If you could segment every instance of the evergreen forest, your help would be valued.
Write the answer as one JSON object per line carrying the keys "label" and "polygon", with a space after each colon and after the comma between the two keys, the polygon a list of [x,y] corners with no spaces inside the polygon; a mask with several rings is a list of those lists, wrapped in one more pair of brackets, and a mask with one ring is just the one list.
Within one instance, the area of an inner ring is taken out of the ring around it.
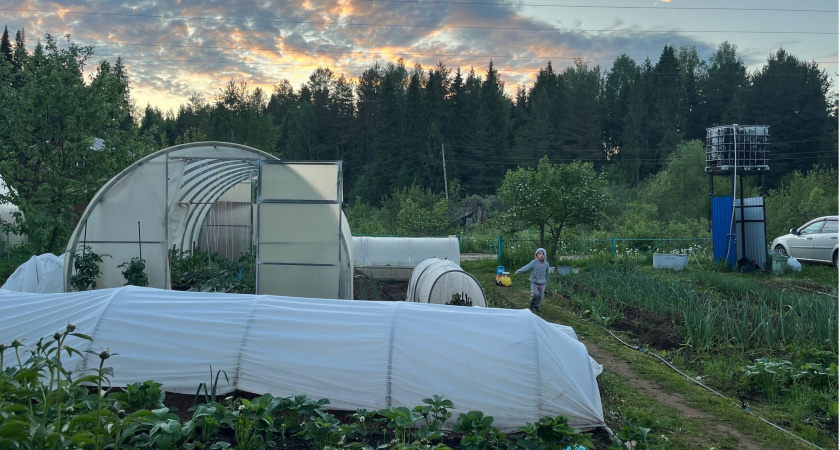
{"label": "evergreen forest", "polygon": [[[760,70],[748,71],[733,43],[723,42],[708,59],[702,59],[693,46],[664,46],[657,60],[637,61],[622,53],[606,70],[581,58],[559,70],[548,60],[530,85],[506,90],[503,76],[489,60],[485,69],[450,67],[442,60],[430,68],[400,60],[368,67],[357,79],[321,66],[299,87],[278,79],[270,92],[237,80],[222,81],[216,93],[185,93],[185,102],[176,110],[163,111],[153,105],[136,105],[131,96],[131,78],[122,60],[95,62],[94,47],[77,45],[71,38],[46,35],[30,42],[22,29],[12,36],[6,28],[0,46],[0,173],[10,189],[0,193],[0,201],[18,205],[28,220],[2,221],[3,231],[26,234],[37,251],[61,251],[83,207],[102,184],[137,159],[159,149],[187,142],[221,141],[245,144],[288,160],[342,160],[345,201],[352,207],[386,208],[402,192],[425,192],[438,198],[494,198],[509,171],[536,167],[545,157],[550,164],[588,163],[605,181],[612,200],[605,213],[614,218],[640,200],[627,192],[644,191],[649,203],[658,201],[659,212],[637,208],[632,212],[669,221],[678,215],[699,219],[708,214],[708,176],[704,173],[702,148],[708,127],[736,124],[770,126],[770,171],[746,181],[753,193],[783,192],[792,183],[816,175],[833,181],[834,188],[808,186],[805,193],[832,198],[836,214],[836,172],[838,161],[838,107],[836,87],[816,63],[804,61],[780,48]],[[687,195],[699,197],[696,210],[685,212]],[[722,179],[713,189],[727,194],[728,184]],[[685,186],[686,176],[696,181]]]}

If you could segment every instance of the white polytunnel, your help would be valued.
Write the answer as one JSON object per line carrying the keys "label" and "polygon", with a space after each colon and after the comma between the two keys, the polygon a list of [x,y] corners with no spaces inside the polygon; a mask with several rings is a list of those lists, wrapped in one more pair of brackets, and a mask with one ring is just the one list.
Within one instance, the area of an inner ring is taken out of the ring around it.
{"label": "white polytunnel", "polygon": [[449,260],[460,263],[460,246],[457,236],[439,237],[403,237],[381,236],[352,236],[354,267],[356,271],[366,276],[380,280],[409,280],[416,264],[426,259],[433,257]]}
{"label": "white polytunnel", "polygon": [[109,348],[112,355],[105,363],[114,370],[109,385],[119,387],[149,380],[161,383],[163,391],[193,395],[211,371],[224,371],[230,380],[218,382],[220,395],[237,390],[280,397],[306,395],[313,399],[329,399],[331,409],[351,411],[422,405],[422,400],[437,394],[454,402],[453,416],[446,425],[450,427],[459,414],[475,410],[494,417],[493,425],[506,433],[547,416],[567,416],[571,426],[584,429],[605,426],[597,380],[587,350],[570,331],[542,319],[527,310],[480,308],[404,302],[335,300],[247,294],[191,292],[129,286],[80,292],[41,294],[0,290],[0,342],[23,341],[22,355],[41,339],[62,331],[72,322],[76,332],[91,336],[92,342],[69,334],[65,344],[80,351],[61,360],[77,379],[98,367],[100,350]]}
{"label": "white polytunnel", "polygon": [[486,298],[484,290],[475,278],[470,274],[466,272],[454,261],[436,258],[427,258],[417,264],[412,273],[408,286],[406,301],[411,302],[446,304],[453,300],[453,296],[457,294],[462,301],[469,300],[473,306],[487,307]]}
{"label": "white polytunnel", "polygon": [[221,256],[235,261],[245,252],[255,248],[257,273],[256,290],[258,294],[290,295],[315,298],[352,298],[353,278],[351,233],[342,209],[342,178],[340,161],[296,162],[281,161],[268,153],[243,145],[219,142],[197,142],[171,147],[142,158],[111,179],[96,193],[84,212],[68,243],[64,264],[64,289],[69,292],[75,254],[84,252],[86,246],[103,257],[97,288],[109,288],[123,286],[126,280],[117,266],[136,257],[144,258],[150,287],[171,288],[170,251],[218,251]]}

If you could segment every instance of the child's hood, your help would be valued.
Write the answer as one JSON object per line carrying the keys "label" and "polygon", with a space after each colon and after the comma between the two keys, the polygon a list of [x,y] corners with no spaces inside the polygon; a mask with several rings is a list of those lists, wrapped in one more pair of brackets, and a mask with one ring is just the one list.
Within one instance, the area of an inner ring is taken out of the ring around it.
{"label": "child's hood", "polygon": [[541,251],[543,252],[543,254],[547,256],[546,252],[544,248],[538,248],[535,252],[534,256],[536,260],[536,258],[538,253]]}

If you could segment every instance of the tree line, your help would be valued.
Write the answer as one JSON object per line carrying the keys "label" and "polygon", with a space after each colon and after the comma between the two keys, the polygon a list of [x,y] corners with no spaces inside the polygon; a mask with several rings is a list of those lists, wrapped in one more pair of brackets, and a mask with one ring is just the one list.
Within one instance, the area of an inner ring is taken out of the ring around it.
{"label": "tree line", "polygon": [[[93,58],[94,48],[46,35],[29,51],[23,29],[12,40],[6,28],[0,44],[0,172],[9,190],[0,194],[0,201],[17,205],[28,220],[3,221],[3,230],[25,234],[43,251],[61,251],[84,205],[102,184],[137,159],[156,150],[181,143],[214,140],[250,145],[286,160],[343,160],[345,196],[352,202],[384,207],[401,192],[417,187],[436,194],[456,188],[461,196],[496,194],[509,170],[546,164],[588,163],[615,187],[632,188],[654,182],[684,142],[704,140],[707,127],[737,123],[771,126],[770,167],[765,181],[767,188],[779,187],[786,176],[806,172],[815,165],[837,168],[837,100],[828,77],[815,63],[802,61],[780,48],[759,71],[750,74],[731,43],[723,42],[708,61],[701,60],[694,47],[665,45],[658,61],[637,62],[621,54],[607,71],[578,58],[571,66],[557,72],[549,61],[530,86],[518,86],[513,97],[506,96],[503,79],[490,60],[485,73],[448,68],[442,60],[429,69],[399,61],[371,66],[354,80],[320,67],[297,90],[287,79],[276,82],[271,93],[231,79],[209,100],[194,92],[176,111],[163,111],[151,105],[137,107],[130,96],[131,82],[122,60],[100,62],[88,80],[83,71]],[[703,174],[702,161],[698,161],[696,173]]]}
{"label": "tree line", "polygon": [[661,170],[681,141],[705,140],[707,127],[736,124],[769,125],[771,137],[770,170],[765,181],[768,188],[777,187],[783,176],[795,170],[805,171],[816,165],[837,167],[837,100],[827,74],[812,62],[805,62],[779,48],[762,69],[750,74],[733,45],[725,41],[707,61],[701,60],[693,46],[665,46],[657,62],[647,59],[640,64],[622,53],[606,71],[579,58],[569,67],[557,72],[549,61],[530,86],[518,86],[512,99],[505,94],[505,85],[491,60],[484,74],[448,68],[442,61],[427,69],[417,64],[409,68],[404,60],[368,68],[355,81],[320,67],[296,90],[287,79],[278,82],[270,94],[230,80],[210,102],[195,94],[176,111],[166,112],[147,104],[140,118],[141,130],[154,132],[160,147],[197,139],[233,141],[257,147],[289,160],[338,159],[344,162],[346,190],[350,197],[377,204],[392,191],[416,184],[437,191],[444,191],[444,163],[448,180],[458,179],[466,193],[482,195],[496,192],[507,170],[523,166],[535,167],[544,155],[553,163],[589,162],[634,187]]}

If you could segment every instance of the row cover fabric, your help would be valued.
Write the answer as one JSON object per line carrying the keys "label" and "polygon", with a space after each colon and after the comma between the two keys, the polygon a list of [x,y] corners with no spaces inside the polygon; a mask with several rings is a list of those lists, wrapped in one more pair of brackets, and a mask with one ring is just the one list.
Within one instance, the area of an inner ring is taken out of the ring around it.
{"label": "row cover fabric", "polygon": [[369,277],[381,280],[407,280],[411,277],[413,269],[421,262],[428,258],[447,259],[456,263],[460,263],[460,246],[457,236],[439,237],[403,237],[381,236],[352,236],[354,265],[355,270]]}
{"label": "row cover fabric", "polygon": [[48,253],[33,256],[28,260],[17,268],[9,277],[3,285],[2,289],[20,292],[39,293],[59,293],[64,291],[62,274],[64,257]]}
{"label": "row cover fabric", "polygon": [[459,265],[452,261],[432,257],[419,262],[412,272],[408,287],[406,300],[410,302],[445,304],[451,301],[454,294],[458,294],[471,300],[473,306],[486,307],[486,298],[484,290],[474,277],[462,269]]}
{"label": "row cover fabric", "polygon": [[398,302],[354,301],[221,293],[181,292],[129,286],[93,291],[47,294],[0,291],[0,343],[20,338],[28,347],[73,323],[77,332],[91,335],[93,342],[70,336],[66,343],[82,351],[84,357],[74,356],[64,365],[78,377],[99,366],[98,356],[83,351],[110,348],[115,355],[105,363],[113,368],[112,387],[152,380],[162,383],[165,391],[193,395],[199,384],[210,382],[210,371],[224,370],[231,382],[218,385],[220,395],[236,390],[286,397],[303,394],[315,399],[328,398],[332,409],[354,411],[359,408],[373,410],[394,406],[415,407],[431,395],[442,395],[455,404],[448,427],[460,413],[477,410],[494,417],[494,425],[505,433],[546,416],[567,415],[572,426],[585,429],[605,426],[597,382],[585,346],[566,332],[527,311]]}

